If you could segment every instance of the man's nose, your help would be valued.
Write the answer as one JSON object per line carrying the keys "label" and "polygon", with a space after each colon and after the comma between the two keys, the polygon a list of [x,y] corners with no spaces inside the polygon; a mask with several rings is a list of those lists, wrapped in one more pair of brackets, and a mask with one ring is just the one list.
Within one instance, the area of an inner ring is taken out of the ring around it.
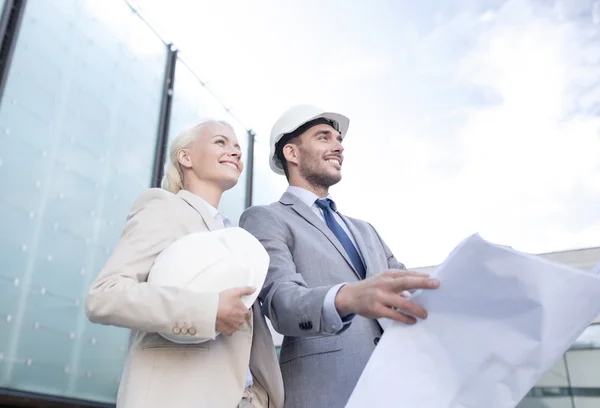
{"label": "man's nose", "polygon": [[341,141],[337,140],[335,143],[334,147],[334,151],[342,153],[344,150],[344,148]]}

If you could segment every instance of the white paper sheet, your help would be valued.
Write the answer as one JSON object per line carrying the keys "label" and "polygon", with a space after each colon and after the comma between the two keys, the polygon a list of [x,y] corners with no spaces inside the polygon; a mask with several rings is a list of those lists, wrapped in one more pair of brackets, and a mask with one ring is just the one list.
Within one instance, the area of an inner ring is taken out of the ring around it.
{"label": "white paper sheet", "polygon": [[600,275],[600,260],[595,266],[592,271],[593,272],[591,273],[598,274]]}
{"label": "white paper sheet", "polygon": [[491,244],[476,234],[463,241],[431,275],[440,279],[441,287],[435,291],[421,291],[413,294],[413,299],[429,311],[429,318],[410,327],[396,322],[386,330],[365,369],[348,403],[346,408],[514,408],[536,382],[562,355],[600,312],[600,276],[581,271],[503,246]]}

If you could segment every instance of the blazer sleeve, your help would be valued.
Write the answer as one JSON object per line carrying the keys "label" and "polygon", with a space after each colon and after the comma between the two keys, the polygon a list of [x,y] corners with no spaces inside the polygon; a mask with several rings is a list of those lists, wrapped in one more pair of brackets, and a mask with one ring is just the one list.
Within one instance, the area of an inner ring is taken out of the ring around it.
{"label": "blazer sleeve", "polygon": [[369,224],[375,233],[382,246],[383,250],[387,259],[388,267],[390,269],[396,269],[405,270],[406,268],[404,264],[398,261],[390,249],[386,244],[374,227],[370,224]]}
{"label": "blazer sleeve", "polygon": [[262,206],[248,208],[240,217],[240,226],[256,237],[266,249],[270,257],[270,264],[266,279],[259,296],[262,303],[262,311],[270,321],[277,332],[285,336],[313,336],[317,334],[335,334],[325,329],[322,312],[326,295],[332,286],[309,288],[301,274],[297,272],[293,258],[288,245],[288,241],[284,227],[268,207]]}
{"label": "blazer sleeve", "polygon": [[121,237],[101,272],[92,284],[86,299],[86,314],[93,323],[123,327],[145,332],[170,332],[176,327],[193,328],[191,337],[215,339],[216,335],[216,316],[219,297],[218,293],[199,293],[173,287],[161,287],[147,283],[147,278],[156,257],[177,238],[177,225],[173,220],[174,214],[169,209],[170,200],[174,198],[171,193],[158,189],[149,189],[136,200],[128,217]]}

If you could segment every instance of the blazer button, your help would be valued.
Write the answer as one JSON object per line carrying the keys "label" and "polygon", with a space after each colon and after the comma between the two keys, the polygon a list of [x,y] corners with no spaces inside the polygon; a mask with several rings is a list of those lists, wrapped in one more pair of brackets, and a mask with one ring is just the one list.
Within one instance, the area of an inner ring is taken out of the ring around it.
{"label": "blazer button", "polygon": [[182,329],[181,327],[181,332],[182,334],[186,334],[188,333],[188,329],[187,327],[183,327]]}
{"label": "blazer button", "polygon": [[192,327],[192,329],[191,327],[188,331],[189,334],[193,336],[194,335],[197,333],[196,329]]}
{"label": "blazer button", "polygon": [[299,328],[303,330],[311,330],[313,326],[311,321],[304,321],[299,323]]}
{"label": "blazer button", "polygon": [[375,338],[374,339],[374,344],[377,345],[378,345],[380,338],[381,337],[377,337]]}
{"label": "blazer button", "polygon": [[179,327],[174,327],[173,329],[173,333],[176,334],[180,334],[181,330]]}

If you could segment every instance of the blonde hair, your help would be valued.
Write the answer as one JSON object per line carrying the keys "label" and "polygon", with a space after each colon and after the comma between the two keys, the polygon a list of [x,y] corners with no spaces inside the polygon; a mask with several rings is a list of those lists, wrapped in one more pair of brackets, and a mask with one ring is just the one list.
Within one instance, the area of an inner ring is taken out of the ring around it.
{"label": "blonde hair", "polygon": [[222,120],[208,119],[198,124],[179,133],[171,142],[169,148],[169,154],[161,184],[161,188],[176,194],[183,189],[183,174],[181,166],[178,159],[178,155],[179,151],[189,147],[202,132],[203,128],[207,126],[218,124],[226,126],[233,130],[233,126],[227,122]]}

